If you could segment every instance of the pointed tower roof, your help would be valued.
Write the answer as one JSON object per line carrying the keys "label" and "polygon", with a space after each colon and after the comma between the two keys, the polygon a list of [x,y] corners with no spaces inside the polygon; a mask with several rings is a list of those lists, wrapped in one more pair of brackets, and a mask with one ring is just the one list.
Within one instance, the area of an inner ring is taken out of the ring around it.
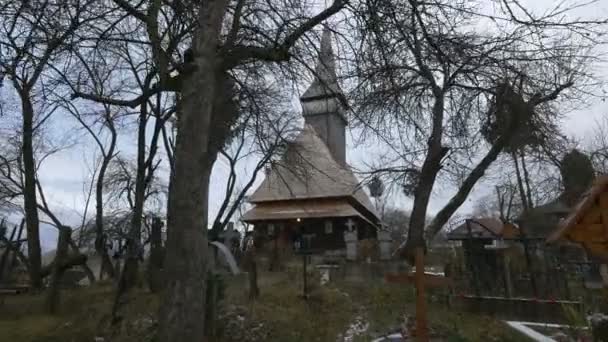
{"label": "pointed tower roof", "polygon": [[315,77],[313,82],[300,98],[303,101],[319,98],[337,96],[342,96],[342,91],[338,83],[336,71],[336,62],[331,40],[332,36],[332,32],[326,25],[323,30],[321,41],[319,57],[315,70]]}
{"label": "pointed tower roof", "polygon": [[357,179],[349,167],[342,166],[335,161],[326,145],[310,125],[306,125],[297,138],[291,143],[281,161],[273,167],[270,173],[254,193],[250,196],[249,201],[254,203],[303,199],[316,199],[342,197],[351,198],[357,203],[368,211],[376,220],[378,216],[373,205]]}

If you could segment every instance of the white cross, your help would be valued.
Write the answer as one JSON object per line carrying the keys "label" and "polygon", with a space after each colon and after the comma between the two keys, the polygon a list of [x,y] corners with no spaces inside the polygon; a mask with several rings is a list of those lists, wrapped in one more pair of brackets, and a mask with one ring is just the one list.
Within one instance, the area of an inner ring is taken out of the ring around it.
{"label": "white cross", "polygon": [[350,232],[354,231],[354,227],[356,226],[355,222],[350,218],[347,220],[346,227],[347,227],[349,232]]}
{"label": "white cross", "polygon": [[224,244],[228,245],[232,240],[236,238],[240,238],[240,233],[234,229],[234,223],[229,221],[227,229],[219,234],[222,239],[224,240]]}

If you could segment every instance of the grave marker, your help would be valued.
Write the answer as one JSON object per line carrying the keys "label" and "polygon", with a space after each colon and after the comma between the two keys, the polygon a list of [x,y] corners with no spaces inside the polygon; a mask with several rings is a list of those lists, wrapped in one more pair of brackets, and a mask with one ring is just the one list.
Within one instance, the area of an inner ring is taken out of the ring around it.
{"label": "grave marker", "polygon": [[422,248],[416,248],[415,253],[415,273],[390,273],[385,275],[385,280],[390,283],[409,284],[414,283],[416,290],[416,325],[415,334],[417,342],[429,342],[427,311],[427,304],[425,296],[425,287],[449,287],[452,283],[451,279],[446,277],[430,274],[426,274],[424,270],[424,252]]}

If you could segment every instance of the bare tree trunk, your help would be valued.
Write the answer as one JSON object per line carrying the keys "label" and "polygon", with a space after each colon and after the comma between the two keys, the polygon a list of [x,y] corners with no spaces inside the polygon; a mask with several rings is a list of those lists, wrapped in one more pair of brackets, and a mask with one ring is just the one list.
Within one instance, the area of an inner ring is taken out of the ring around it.
{"label": "bare tree trunk", "polygon": [[34,110],[27,90],[21,90],[20,94],[22,105],[23,130],[22,137],[22,152],[24,175],[24,204],[27,234],[28,250],[29,270],[31,286],[35,288],[42,288],[41,265],[41,252],[39,232],[39,219],[37,205],[36,182],[36,167],[34,157],[33,137],[34,133]]}
{"label": "bare tree trunk", "polygon": [[[116,273],[106,247],[106,240],[104,230],[103,217],[104,213],[103,198],[103,191],[105,179],[105,175],[110,162],[113,157],[117,138],[115,130],[110,118],[106,120],[111,132],[111,138],[110,145],[107,152],[104,152],[104,155],[97,179],[96,186],[96,208],[95,227],[96,231],[95,248],[97,253],[101,259],[101,264],[99,278],[101,280],[105,272],[110,278],[114,278]],[[104,148],[100,144],[100,148]]]}
{"label": "bare tree trunk", "polygon": [[164,278],[162,275],[163,270],[164,254],[162,243],[162,222],[159,218],[155,217],[151,227],[150,246],[150,255],[148,261],[148,267],[147,271],[149,288],[153,292],[158,292],[164,287]]}
{"label": "bare tree trunk", "polygon": [[141,244],[141,229],[146,187],[145,180],[145,174],[146,170],[145,166],[146,134],[147,117],[148,113],[145,102],[140,110],[138,129],[137,164],[136,172],[135,195],[134,207],[132,214],[130,230],[128,236],[127,255],[121,276],[121,282],[126,292],[135,285],[137,279],[139,268],[139,263],[142,251]]}
{"label": "bare tree trunk", "polygon": [[54,264],[52,268],[51,278],[47,298],[47,309],[50,314],[55,314],[57,313],[60,297],[60,282],[65,269],[63,266],[67,257],[69,248],[69,243],[71,235],[71,229],[68,227],[60,227],[59,235]]}
{"label": "bare tree trunk", "polygon": [[530,254],[529,238],[525,221],[531,208],[525,191],[524,184],[520,170],[517,157],[516,152],[512,152],[512,159],[513,159],[516,172],[516,176],[521,199],[523,206],[523,212],[524,222],[521,222],[519,227],[520,231],[521,240],[523,245],[526,263],[528,272],[530,277],[531,285],[534,296],[538,296],[538,291],[536,281],[535,273],[533,267],[533,261],[531,253]]}
{"label": "bare tree trunk", "polygon": [[442,145],[441,141],[443,132],[443,116],[444,106],[443,97],[439,97],[435,101],[433,108],[433,129],[428,141],[428,149],[425,160],[421,169],[418,183],[415,188],[414,203],[410,218],[407,243],[403,251],[412,261],[413,259],[415,247],[425,247],[424,234],[428,205],[436,177],[441,167],[441,161],[447,151]]}
{"label": "bare tree trunk", "polygon": [[175,154],[175,165],[168,214],[168,233],[166,262],[165,267],[168,281],[161,306],[159,340],[163,342],[178,341],[205,341],[205,312],[208,245],[207,241],[208,203],[209,182],[213,163],[218,153],[210,150],[211,125],[215,99],[218,95],[218,71],[221,62],[217,54],[218,40],[227,5],[227,0],[218,0],[201,3],[199,14],[199,26],[193,40],[193,48],[195,71],[186,77],[182,85],[182,96]]}
{"label": "bare tree trunk", "polygon": [[514,129],[511,130],[497,140],[478,164],[471,171],[460,186],[457,192],[439,212],[435,216],[427,228],[430,236],[433,236],[439,232],[456,211],[464,202],[469,195],[475,185],[483,176],[492,163],[496,160],[510,138]]}
{"label": "bare tree trunk", "polygon": [[532,198],[532,193],[530,183],[530,179],[525,159],[525,154],[523,150],[522,150],[520,155],[521,161],[521,165],[523,173],[526,189],[527,200],[529,208],[535,207]]}

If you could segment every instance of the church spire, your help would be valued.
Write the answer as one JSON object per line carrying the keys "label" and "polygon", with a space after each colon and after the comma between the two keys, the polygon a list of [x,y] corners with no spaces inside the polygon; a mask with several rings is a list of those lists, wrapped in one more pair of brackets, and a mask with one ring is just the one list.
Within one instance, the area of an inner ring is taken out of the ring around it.
{"label": "church spire", "polygon": [[326,25],[323,30],[320,47],[319,59],[315,69],[314,81],[304,93],[301,98],[303,100],[314,98],[336,96],[341,96],[342,92],[337,81],[336,66],[335,57],[331,41],[332,32]]}
{"label": "church spire", "polygon": [[328,147],[336,161],[346,167],[346,158],[345,129],[347,122],[345,115],[345,103],[343,94],[338,82],[336,70],[336,60],[332,46],[332,32],[326,25],[323,30],[320,46],[319,58],[315,70],[314,79],[312,83],[300,98],[305,123],[312,126]]}

